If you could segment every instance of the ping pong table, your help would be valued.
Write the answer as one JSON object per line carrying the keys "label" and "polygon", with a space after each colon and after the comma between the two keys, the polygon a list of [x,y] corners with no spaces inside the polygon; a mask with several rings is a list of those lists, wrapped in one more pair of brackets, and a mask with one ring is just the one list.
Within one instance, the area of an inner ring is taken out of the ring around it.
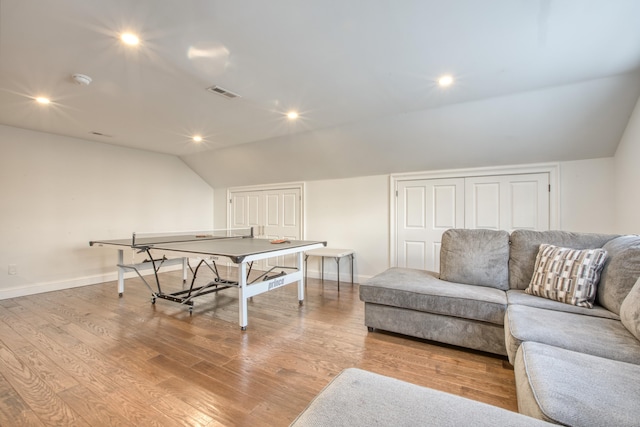
{"label": "ping pong table", "polygon": [[[247,302],[249,298],[298,281],[298,302],[302,306],[304,299],[304,272],[303,255],[305,251],[326,246],[326,242],[318,241],[288,240],[271,240],[254,237],[253,228],[239,229],[153,234],[132,233],[132,239],[103,240],[89,241],[90,246],[110,246],[118,249],[118,292],[121,297],[124,292],[124,279],[126,271],[134,271],[151,291],[153,305],[158,298],[187,305],[191,314],[194,303],[194,298],[232,287],[237,287],[239,299],[239,324],[242,330],[246,330],[248,322]],[[158,272],[160,268],[181,263],[183,272],[183,283],[187,283],[188,269],[192,271],[192,280],[189,288],[170,293],[164,293]],[[249,275],[254,262],[260,260],[294,254],[296,258],[296,267],[277,266],[272,267],[249,282]],[[237,265],[237,280],[228,280],[220,277],[216,262],[219,257],[225,258]],[[215,279],[202,286],[195,286],[198,270],[206,266],[214,273]],[[124,249],[132,249],[140,253],[146,253],[147,259],[138,263],[124,264]],[[156,290],[149,284],[141,272],[145,269],[153,269]],[[194,270],[189,263],[189,258],[198,258],[198,263]],[[166,253],[178,256],[174,258],[167,258]]]}

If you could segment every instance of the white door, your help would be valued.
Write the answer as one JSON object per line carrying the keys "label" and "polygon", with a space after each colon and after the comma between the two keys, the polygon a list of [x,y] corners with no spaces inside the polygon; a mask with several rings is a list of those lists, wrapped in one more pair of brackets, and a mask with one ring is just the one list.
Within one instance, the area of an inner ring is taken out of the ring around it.
{"label": "white door", "polygon": [[[302,235],[301,194],[300,188],[281,188],[274,189],[251,191],[234,191],[230,193],[228,216],[229,228],[238,228],[253,227],[255,238],[274,239],[283,238],[293,240],[300,240]],[[289,256],[270,259],[254,264],[253,269],[262,269],[269,268],[273,265],[284,266],[295,266],[296,262],[294,254]]]}
{"label": "white door", "polygon": [[229,223],[229,228],[245,228],[254,227],[254,235],[258,236],[262,231],[260,227],[263,214],[262,211],[263,207],[261,201],[262,193],[253,191],[255,192],[235,192],[230,194]]}
{"label": "white door", "polygon": [[397,185],[396,216],[395,266],[439,271],[441,238],[443,232],[450,228],[481,228],[512,231],[516,229],[549,230],[549,173],[544,173],[530,174],[399,181]]}
{"label": "white door", "polygon": [[397,266],[435,271],[439,271],[439,261],[441,237],[444,231],[450,228],[464,228],[464,178],[454,178],[452,179],[438,179],[403,181],[399,182],[397,187],[396,242]]}
{"label": "white door", "polygon": [[549,173],[544,173],[531,174],[473,177],[465,178],[465,228],[477,228],[512,231],[516,229],[543,230],[549,230]]}
{"label": "white door", "polygon": [[[264,192],[264,202],[263,233],[265,238],[272,239],[278,239],[301,240],[301,216],[300,212],[301,200],[300,188],[292,188],[290,189],[271,190]],[[266,259],[265,267],[269,268],[273,266],[285,266],[292,267],[296,266],[296,255],[293,254],[285,256]]]}

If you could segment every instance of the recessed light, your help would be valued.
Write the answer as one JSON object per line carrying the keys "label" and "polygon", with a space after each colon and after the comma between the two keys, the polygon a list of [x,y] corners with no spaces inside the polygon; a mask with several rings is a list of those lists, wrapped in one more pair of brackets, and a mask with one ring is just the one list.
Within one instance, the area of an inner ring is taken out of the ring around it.
{"label": "recessed light", "polygon": [[438,79],[438,83],[441,87],[445,87],[450,86],[453,82],[454,81],[452,76],[450,75],[443,75]]}
{"label": "recessed light", "polygon": [[192,138],[194,142],[202,142],[203,140],[202,136],[196,135],[194,136],[192,137],[194,138]]}
{"label": "recessed light", "polygon": [[128,45],[134,46],[139,44],[140,40],[139,39],[135,34],[131,33],[124,33],[122,34],[121,34],[120,38],[122,42]]}
{"label": "recessed light", "polygon": [[35,101],[41,104],[45,105],[50,103],[51,102],[50,99],[49,99],[45,97],[39,97],[35,98]]}
{"label": "recessed light", "polygon": [[287,118],[290,120],[294,120],[298,118],[299,116],[299,114],[295,111],[291,111],[287,113]]}

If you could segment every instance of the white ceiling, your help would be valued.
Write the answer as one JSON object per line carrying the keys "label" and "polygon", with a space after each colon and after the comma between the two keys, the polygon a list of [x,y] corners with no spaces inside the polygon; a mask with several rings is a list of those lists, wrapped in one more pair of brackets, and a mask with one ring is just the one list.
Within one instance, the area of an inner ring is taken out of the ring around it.
{"label": "white ceiling", "polygon": [[[0,123],[8,125],[180,156],[214,187],[296,179],[313,179],[349,175],[505,163],[585,158],[612,154],[640,92],[640,0],[245,0],[241,1],[191,0],[0,0]],[[246,165],[259,164],[267,156],[299,164],[297,173],[248,170]],[[135,49],[121,45],[117,35],[126,30],[138,32],[143,43]],[[242,96],[231,101],[204,90],[215,84]],[[451,73],[456,79],[454,86],[443,90],[434,82],[442,73]],[[74,84],[72,73],[86,74],[94,80],[88,87]],[[33,102],[33,96],[48,95],[54,102],[46,108]],[[302,118],[292,123],[283,116],[290,108],[299,111]],[[231,171],[225,158],[244,165]],[[197,133],[206,139],[198,145],[189,139]]]}

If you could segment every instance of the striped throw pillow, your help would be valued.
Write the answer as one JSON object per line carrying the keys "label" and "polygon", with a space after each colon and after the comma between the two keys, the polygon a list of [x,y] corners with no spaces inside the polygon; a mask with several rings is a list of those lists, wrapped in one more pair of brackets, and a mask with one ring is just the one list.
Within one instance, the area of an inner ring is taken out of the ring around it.
{"label": "striped throw pillow", "polygon": [[533,276],[529,285],[525,292],[534,295],[577,306],[592,308],[601,272],[606,260],[607,252],[601,248],[580,250],[569,248],[565,248],[547,244],[541,244],[536,259]]}

